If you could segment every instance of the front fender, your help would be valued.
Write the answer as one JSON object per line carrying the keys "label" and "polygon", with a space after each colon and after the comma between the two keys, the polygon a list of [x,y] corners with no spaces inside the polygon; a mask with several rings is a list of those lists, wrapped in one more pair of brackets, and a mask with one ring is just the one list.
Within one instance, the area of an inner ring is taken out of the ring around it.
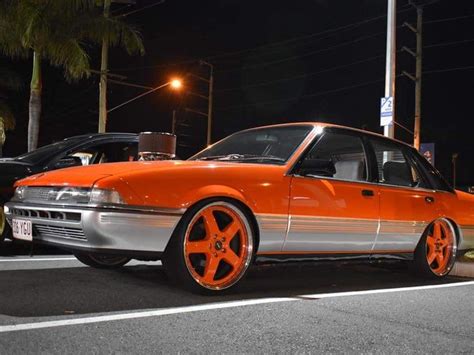
{"label": "front fender", "polygon": [[231,187],[223,185],[209,185],[188,192],[184,195],[182,199],[181,206],[186,209],[198,202],[205,199],[218,197],[222,197],[231,198],[239,201],[250,208],[252,210],[254,210],[256,204],[254,200],[243,194],[243,192]]}

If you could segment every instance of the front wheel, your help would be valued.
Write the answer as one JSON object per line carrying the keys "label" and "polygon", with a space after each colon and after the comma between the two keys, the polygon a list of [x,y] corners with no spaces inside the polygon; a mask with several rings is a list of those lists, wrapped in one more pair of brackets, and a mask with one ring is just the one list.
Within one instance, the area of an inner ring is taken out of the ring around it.
{"label": "front wheel", "polygon": [[80,261],[84,264],[95,268],[108,269],[118,268],[123,266],[128,263],[131,259],[126,257],[120,256],[102,254],[88,253],[75,253],[74,256]]}
{"label": "front wheel", "polygon": [[419,243],[415,252],[415,263],[416,271],[426,276],[437,278],[443,277],[449,274],[455,262],[457,250],[457,234],[451,222],[443,218],[441,218],[430,224],[424,234]]}
{"label": "front wheel", "polygon": [[202,293],[215,293],[230,288],[238,283],[247,272],[254,255],[254,233],[247,214],[233,202],[218,200],[212,200],[197,205],[184,216],[172,238],[163,258],[163,263],[169,277],[192,291]]}

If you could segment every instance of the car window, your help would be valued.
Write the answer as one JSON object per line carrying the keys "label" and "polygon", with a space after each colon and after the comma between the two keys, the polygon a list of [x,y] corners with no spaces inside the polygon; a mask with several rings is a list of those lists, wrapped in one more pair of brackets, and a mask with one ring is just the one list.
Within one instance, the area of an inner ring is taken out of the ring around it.
{"label": "car window", "polygon": [[438,190],[452,192],[453,190],[449,184],[439,172],[425,157],[414,150],[412,153],[415,160],[425,173],[426,177],[429,181],[433,189]]}
{"label": "car window", "polygon": [[367,162],[362,141],[359,137],[347,134],[336,133],[330,132],[326,132],[318,141],[314,147],[310,151],[305,158],[305,160],[324,161],[330,161],[334,164],[335,172],[332,177],[336,179],[359,181],[367,181]]}
{"label": "car window", "polygon": [[313,126],[307,125],[299,125],[296,126],[267,127],[243,131],[236,133],[213,145],[190,158],[190,160],[231,160],[236,162],[249,163],[263,163],[284,164],[313,129]]}
{"label": "car window", "polygon": [[418,187],[427,188],[427,185],[419,174],[413,163],[409,160],[400,146],[389,141],[370,138],[370,141],[374,150],[377,162],[378,176],[378,182],[390,185],[412,187]]}
{"label": "car window", "polygon": [[112,162],[133,161],[138,159],[138,142],[121,142],[111,142],[79,147],[73,150],[68,151],[64,156],[73,156],[79,158],[81,161],[82,165],[88,165]]}

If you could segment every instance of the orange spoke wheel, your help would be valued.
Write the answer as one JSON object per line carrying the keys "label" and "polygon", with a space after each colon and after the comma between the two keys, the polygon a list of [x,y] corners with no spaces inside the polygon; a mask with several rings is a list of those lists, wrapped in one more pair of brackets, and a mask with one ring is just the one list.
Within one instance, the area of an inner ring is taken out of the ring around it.
{"label": "orange spoke wheel", "polygon": [[193,217],[187,227],[184,237],[183,251],[186,267],[193,279],[204,288],[212,290],[220,290],[228,288],[238,282],[247,270],[253,256],[253,240],[252,231],[245,215],[235,205],[222,201],[218,201],[207,205],[200,209]]}
{"label": "orange spoke wheel", "polygon": [[423,248],[417,250],[419,260],[420,259],[424,259],[422,263],[426,270],[428,272],[435,276],[441,277],[448,274],[454,264],[457,250],[457,242],[456,233],[451,222],[445,219],[438,219],[429,226],[425,234],[424,240],[422,243]]}

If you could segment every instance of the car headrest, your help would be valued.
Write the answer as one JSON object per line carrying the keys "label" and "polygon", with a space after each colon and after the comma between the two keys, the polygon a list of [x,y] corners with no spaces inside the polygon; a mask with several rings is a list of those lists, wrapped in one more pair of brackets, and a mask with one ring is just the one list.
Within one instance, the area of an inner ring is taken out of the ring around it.
{"label": "car headrest", "polygon": [[386,161],[383,166],[383,172],[384,182],[390,184],[394,185],[411,186],[413,181],[412,182],[412,177],[410,169],[406,162],[390,161]]}
{"label": "car headrest", "polygon": [[335,163],[335,167],[336,171],[334,178],[348,180],[363,180],[363,173],[364,165],[362,161],[358,160],[352,161],[339,161]]}

